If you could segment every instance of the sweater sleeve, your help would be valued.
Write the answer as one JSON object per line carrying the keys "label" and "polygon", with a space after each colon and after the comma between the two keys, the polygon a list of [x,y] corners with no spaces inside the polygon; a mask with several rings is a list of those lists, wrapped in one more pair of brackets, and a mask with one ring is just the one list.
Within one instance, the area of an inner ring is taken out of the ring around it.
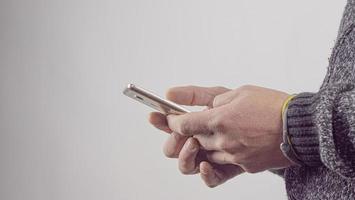
{"label": "sweater sleeve", "polygon": [[313,167],[322,165],[346,178],[355,179],[355,89],[354,85],[355,45],[355,28],[350,28],[339,41],[335,48],[331,59],[328,74],[322,87],[317,93],[302,93],[296,96],[289,104],[287,116],[288,120],[287,126],[291,142],[298,156],[304,164]]}

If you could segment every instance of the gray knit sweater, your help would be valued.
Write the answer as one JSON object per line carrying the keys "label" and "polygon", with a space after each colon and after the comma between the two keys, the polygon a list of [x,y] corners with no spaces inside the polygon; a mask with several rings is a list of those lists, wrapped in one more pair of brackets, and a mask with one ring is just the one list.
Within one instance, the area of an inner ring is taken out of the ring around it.
{"label": "gray knit sweater", "polygon": [[317,93],[302,93],[296,96],[290,103],[287,115],[288,119],[288,128],[291,141],[294,146],[296,152],[304,163],[303,167],[291,167],[285,170],[284,175],[286,183],[286,187],[289,199],[306,200],[325,199],[338,200],[336,199],[355,200],[355,86],[355,0],[348,0],[341,24],[338,37],[330,59],[327,75],[320,89]]}

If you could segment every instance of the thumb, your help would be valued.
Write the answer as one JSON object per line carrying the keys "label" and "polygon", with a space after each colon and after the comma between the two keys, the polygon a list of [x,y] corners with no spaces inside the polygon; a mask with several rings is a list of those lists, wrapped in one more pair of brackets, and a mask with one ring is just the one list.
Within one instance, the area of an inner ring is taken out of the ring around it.
{"label": "thumb", "polygon": [[215,97],[216,96],[224,93],[229,91],[231,90],[223,87],[207,87],[189,86],[185,86],[183,87],[176,87],[169,89],[166,95],[167,99],[179,104],[191,106],[207,106],[212,107],[213,101]]}
{"label": "thumb", "polygon": [[204,161],[200,163],[200,173],[201,177],[207,186],[211,187],[212,188],[222,184],[223,183],[234,177],[243,173],[244,172],[242,168],[236,165],[218,165]]}

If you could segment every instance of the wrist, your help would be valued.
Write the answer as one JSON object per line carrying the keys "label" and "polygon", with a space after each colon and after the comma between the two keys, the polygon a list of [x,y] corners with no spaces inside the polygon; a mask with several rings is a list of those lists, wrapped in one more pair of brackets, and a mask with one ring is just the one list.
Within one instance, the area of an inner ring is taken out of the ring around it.
{"label": "wrist", "polygon": [[289,103],[297,96],[295,95],[290,95],[284,102],[282,106],[281,114],[282,118],[282,125],[283,123],[282,130],[282,142],[280,145],[280,149],[286,159],[290,161],[291,165],[302,165],[302,162],[294,147],[290,138],[288,127],[288,120],[287,115]]}
{"label": "wrist", "polygon": [[287,112],[286,114],[287,120],[286,126],[288,130],[288,134],[293,147],[303,165],[312,166],[317,166],[322,164],[320,157],[319,148],[319,136],[316,125],[315,119],[317,111],[317,106],[320,100],[320,96],[316,93],[301,93],[296,96],[289,102]]}

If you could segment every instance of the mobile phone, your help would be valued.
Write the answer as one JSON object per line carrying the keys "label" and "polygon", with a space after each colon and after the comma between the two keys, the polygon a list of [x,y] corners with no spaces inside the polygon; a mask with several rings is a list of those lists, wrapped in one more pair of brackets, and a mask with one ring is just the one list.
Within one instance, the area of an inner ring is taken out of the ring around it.
{"label": "mobile phone", "polygon": [[124,89],[123,94],[131,98],[152,108],[164,114],[174,114],[178,115],[187,113],[191,112],[189,110],[175,103],[160,97],[157,95],[147,90],[137,86],[133,84],[128,84],[126,88]]}

